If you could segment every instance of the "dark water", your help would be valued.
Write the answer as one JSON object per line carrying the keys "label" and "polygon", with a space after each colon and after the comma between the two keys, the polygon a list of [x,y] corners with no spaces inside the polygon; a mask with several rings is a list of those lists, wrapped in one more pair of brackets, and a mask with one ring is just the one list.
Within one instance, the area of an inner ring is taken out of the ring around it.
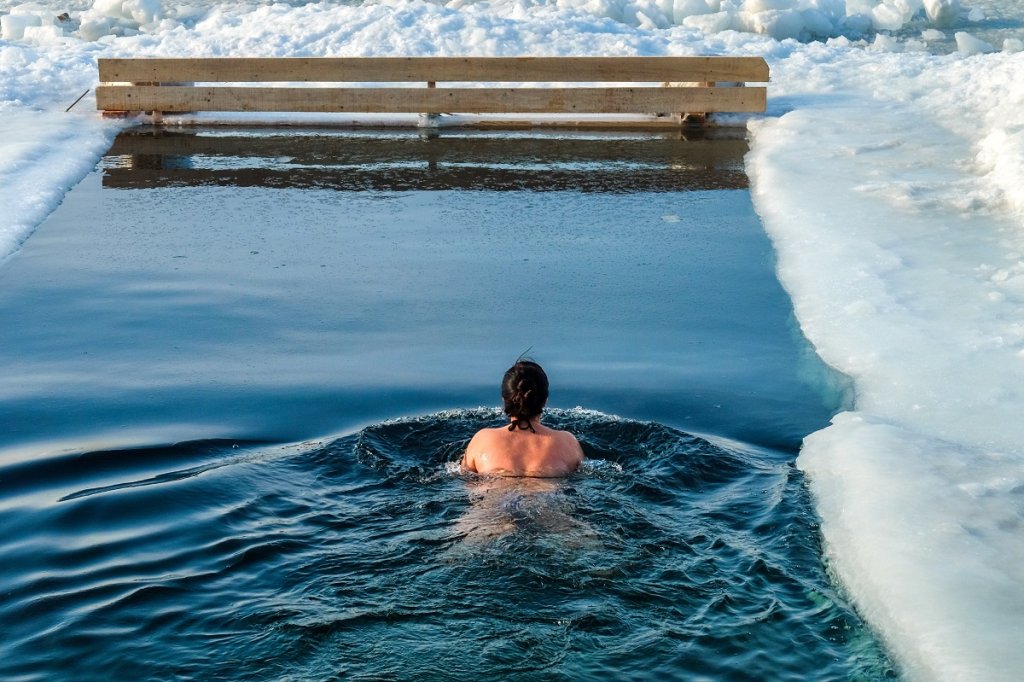
{"label": "dark water", "polygon": [[[824,426],[843,401],[842,383],[827,373],[798,332],[746,188],[743,140],[692,140],[662,135],[500,135],[216,130],[128,134],[0,271],[0,668],[0,679],[881,679],[893,674],[885,653],[826,577],[811,503],[793,463],[802,436]],[[529,347],[552,377],[552,424],[577,432],[590,458],[584,472],[562,483],[476,480],[453,467],[473,430],[495,421],[499,374]]]}
{"label": "dark water", "polygon": [[723,447],[661,425],[615,419],[583,411],[557,411],[550,422],[579,434],[589,459],[583,472],[563,482],[512,479],[488,481],[457,473],[453,465],[473,430],[494,421],[498,413],[476,409],[387,422],[335,440],[282,446],[206,441],[128,452],[87,452],[61,462],[27,463],[1,471],[21,504],[39,506],[1,514],[5,637],[0,645],[0,671],[5,679],[494,679],[882,679],[891,673],[885,658],[858,619],[830,585],[820,565],[815,524],[799,472],[779,453]]}
{"label": "dark water", "polygon": [[793,450],[805,435],[823,426],[841,401],[794,323],[790,302],[775,278],[771,248],[751,205],[743,170],[744,140],[691,140],[663,135],[514,135],[382,133],[213,130],[127,134],[0,271],[0,415],[4,428],[0,457],[82,449],[83,442],[122,446],[217,438],[289,441],[348,430],[389,417],[496,404],[499,374],[528,347],[551,375],[555,406],[588,408]]}

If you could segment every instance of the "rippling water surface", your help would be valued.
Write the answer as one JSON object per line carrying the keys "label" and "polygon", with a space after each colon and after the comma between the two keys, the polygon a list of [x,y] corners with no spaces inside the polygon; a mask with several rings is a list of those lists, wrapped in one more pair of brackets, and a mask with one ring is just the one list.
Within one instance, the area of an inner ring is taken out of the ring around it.
{"label": "rippling water surface", "polygon": [[[895,674],[883,650],[826,576],[812,505],[793,461],[802,436],[821,427],[843,403],[842,383],[826,372],[793,325],[789,301],[774,277],[770,248],[749,202],[741,139],[693,140],[663,135],[419,134],[228,130],[128,132],[0,273],[0,680],[648,679],[875,680]],[[460,473],[456,463],[474,430],[500,421],[495,405],[501,371],[529,346],[552,378],[550,424],[576,432],[589,457],[582,472],[564,481],[487,480]]]}
{"label": "rippling water surface", "polygon": [[5,678],[30,679],[274,679],[583,679],[878,679],[890,674],[889,664],[855,614],[830,585],[820,563],[815,524],[800,476],[786,454],[721,445],[654,423],[622,420],[583,410],[555,411],[548,421],[579,434],[588,458],[583,472],[564,481],[484,479],[460,473],[455,463],[472,432],[500,418],[496,410],[470,410],[385,422],[333,440],[286,445],[205,441],[139,451],[88,452],[61,460],[6,468],[2,517],[4,636],[0,666]]}

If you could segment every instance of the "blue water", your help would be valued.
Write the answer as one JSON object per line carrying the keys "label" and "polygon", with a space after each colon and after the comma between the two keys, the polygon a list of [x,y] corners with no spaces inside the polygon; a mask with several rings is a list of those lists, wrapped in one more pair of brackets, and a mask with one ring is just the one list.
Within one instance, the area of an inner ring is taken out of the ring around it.
{"label": "blue water", "polygon": [[[802,435],[822,427],[843,402],[843,383],[825,372],[793,326],[788,300],[774,278],[770,248],[751,209],[742,168],[743,140],[689,140],[659,135],[419,135],[292,131],[287,134],[227,130],[126,136],[0,272],[0,557],[0,678],[7,679],[648,679],[882,679],[896,675],[887,656],[826,574],[812,508],[794,460]],[[497,381],[511,360],[530,347],[552,376],[551,424],[576,432],[589,458],[583,472],[563,482],[491,481],[462,474],[454,464],[475,429],[497,422]]]}

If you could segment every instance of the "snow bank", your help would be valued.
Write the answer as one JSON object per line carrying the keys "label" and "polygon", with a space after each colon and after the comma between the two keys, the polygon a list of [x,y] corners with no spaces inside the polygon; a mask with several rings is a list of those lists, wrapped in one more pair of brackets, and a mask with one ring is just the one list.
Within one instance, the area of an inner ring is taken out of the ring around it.
{"label": "snow bank", "polygon": [[[0,220],[0,265],[61,202],[66,192],[88,174],[112,142],[117,128],[116,124],[97,124],[94,116],[60,114],[21,109],[0,111],[0,118],[6,131],[15,133],[0,135],[0,203],[4,208],[4,219]],[[17,134],[17,131],[31,131],[31,135]]]}
{"label": "snow bank", "polygon": [[87,97],[69,113],[64,111],[93,84],[96,69],[93,48],[71,38],[64,38],[60,43],[44,48],[0,42],[0,152],[0,204],[5,208],[0,217],[0,266],[62,200],[65,193],[86,175],[109,146],[121,124],[103,120],[92,110],[94,103]]}
{"label": "snow bank", "polygon": [[[443,4],[447,9],[469,12],[484,11],[490,14],[519,18],[552,12],[565,12],[605,19],[642,29],[663,29],[678,26],[694,29],[707,34],[736,31],[765,35],[777,40],[790,38],[804,40],[843,36],[857,38],[874,31],[898,32],[913,25],[918,31],[927,26],[941,28],[968,20],[971,15],[957,0],[493,0],[483,5],[468,0],[449,0]],[[212,3],[164,7],[160,0],[96,0],[90,8],[80,13],[76,34],[83,39],[93,41],[108,35],[125,36],[171,29],[183,23],[190,25],[206,6],[211,14],[246,14],[264,9],[245,5],[235,8],[227,4],[219,7]],[[54,10],[44,5],[33,4],[15,7],[9,14],[9,40],[23,40],[25,25],[38,26],[39,19],[51,26]],[[415,3],[381,2],[388,7]],[[295,9],[282,3],[279,7],[289,14]]]}
{"label": "snow bank", "polygon": [[115,35],[119,36],[134,35],[143,31],[152,31],[160,27],[159,22],[163,17],[163,7],[160,0],[96,0],[91,10],[82,14],[80,27],[77,34],[86,40],[97,40],[106,35]]}
{"label": "snow bank", "polygon": [[792,38],[805,40],[843,35],[860,36],[870,31],[898,31],[913,23],[924,23],[939,27],[949,25],[968,15],[957,0],[651,0],[554,0],[555,6],[576,10],[583,10],[640,28],[664,28],[674,25],[696,28],[710,34],[731,30],[767,35],[777,40]]}
{"label": "snow bank", "polygon": [[57,14],[40,5],[32,4],[23,4],[12,8],[7,15],[0,14],[0,39],[7,41],[21,41],[37,44],[48,44],[56,41],[64,36],[63,22],[59,19]]}
{"label": "snow bank", "polygon": [[790,293],[803,330],[822,358],[854,380],[857,411],[837,416],[832,426],[808,438],[798,463],[807,472],[821,514],[829,559],[869,620],[878,626],[914,680],[1013,680],[1024,667],[1024,654],[1017,644],[1024,622],[1024,421],[1018,417],[1024,404],[1024,169],[1021,133],[1024,128],[1024,88],[1014,77],[1024,65],[1019,54],[965,58],[856,52],[812,67],[814,87],[805,88],[784,72],[807,63],[793,58],[780,65],[783,94],[800,102],[793,112],[756,126],[749,164],[756,205],[778,250],[780,279]]}

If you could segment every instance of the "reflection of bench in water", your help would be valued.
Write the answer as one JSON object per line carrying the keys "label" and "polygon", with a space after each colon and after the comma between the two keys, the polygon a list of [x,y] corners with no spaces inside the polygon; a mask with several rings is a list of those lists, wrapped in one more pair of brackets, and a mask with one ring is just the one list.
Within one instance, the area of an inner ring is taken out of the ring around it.
{"label": "reflection of bench in water", "polygon": [[[462,121],[466,124],[508,125],[633,126],[678,126],[691,121],[703,122],[704,114],[719,112],[764,112],[766,105],[766,87],[720,87],[721,82],[733,85],[768,81],[768,66],[761,57],[429,57],[301,58],[121,58],[99,59],[99,86],[96,92],[97,108],[106,112],[308,112],[358,114],[439,114],[453,112],[470,114],[543,115],[545,120]],[[340,82],[360,83],[362,87],[325,87]],[[437,83],[476,84],[472,87],[437,87]],[[558,122],[551,115],[584,116]],[[608,115],[633,115],[632,120],[609,119]],[[658,111],[672,116],[655,116]],[[566,87],[566,83],[587,85]]]}
{"label": "reflection of bench in water", "polygon": [[748,146],[744,139],[684,139],[678,134],[657,133],[574,136],[534,133],[529,136],[472,134],[424,136],[411,131],[376,135],[318,131],[312,134],[302,131],[255,134],[222,128],[181,131],[137,129],[121,133],[103,161],[103,182],[105,187],[122,188],[205,185],[285,187],[391,191],[461,189],[506,190],[568,190],[618,192],[643,191],[674,191],[746,188],[748,183],[742,162]]}

